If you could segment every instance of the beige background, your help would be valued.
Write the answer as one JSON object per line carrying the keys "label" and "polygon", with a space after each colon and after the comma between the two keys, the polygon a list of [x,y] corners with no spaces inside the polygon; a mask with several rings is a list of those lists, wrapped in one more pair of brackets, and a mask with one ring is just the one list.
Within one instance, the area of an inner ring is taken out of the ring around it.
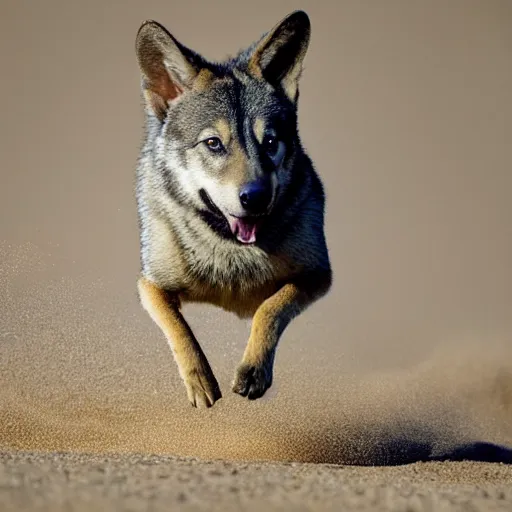
{"label": "beige background", "polygon": [[[365,459],[375,446],[398,435],[434,445],[472,439],[512,443],[512,227],[512,3],[507,0],[282,2],[58,1],[3,1],[0,10],[1,82],[0,285],[0,445],[4,447],[165,452],[194,455],[337,461]],[[230,393],[229,382],[247,339],[247,324],[215,309],[191,307],[186,312],[219,378],[225,398],[209,412],[191,410],[164,340],[137,303],[135,288],[139,259],[133,184],[143,120],[133,39],[141,22],[149,17],[160,21],[182,42],[214,60],[236,52],[297,7],[307,10],[314,28],[301,88],[300,121],[302,139],[324,181],[328,195],[327,232],[336,282],[330,295],[293,323],[285,334],[277,356],[274,387],[262,401],[250,403]]]}

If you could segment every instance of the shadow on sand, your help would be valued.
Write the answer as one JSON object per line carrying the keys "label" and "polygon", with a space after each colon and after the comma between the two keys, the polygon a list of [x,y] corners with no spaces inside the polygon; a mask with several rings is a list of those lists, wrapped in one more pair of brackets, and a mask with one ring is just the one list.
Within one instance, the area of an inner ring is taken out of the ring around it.
{"label": "shadow on sand", "polygon": [[414,427],[410,425],[402,428],[383,424],[356,428],[345,427],[337,431],[338,436],[331,429],[322,436],[324,440],[319,444],[318,434],[313,444],[315,448],[310,451],[303,450],[306,445],[302,444],[302,453],[298,456],[304,462],[361,466],[396,466],[422,462],[468,461],[492,463],[512,464],[512,447],[490,442],[464,439],[453,432],[430,430],[423,425]]}

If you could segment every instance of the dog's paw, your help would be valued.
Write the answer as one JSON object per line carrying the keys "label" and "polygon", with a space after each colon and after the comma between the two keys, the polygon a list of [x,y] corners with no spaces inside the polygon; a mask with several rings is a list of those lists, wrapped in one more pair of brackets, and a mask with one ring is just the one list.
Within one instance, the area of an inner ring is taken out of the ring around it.
{"label": "dog's paw", "polygon": [[272,386],[272,365],[268,364],[252,365],[247,363],[243,363],[237,368],[232,389],[234,392],[251,400],[257,399],[263,396],[267,390]]}
{"label": "dog's paw", "polygon": [[205,369],[201,367],[198,367],[188,372],[184,380],[187,391],[188,399],[194,407],[204,407],[208,408],[213,406],[216,401],[223,397],[222,396],[218,383],[210,369]]}

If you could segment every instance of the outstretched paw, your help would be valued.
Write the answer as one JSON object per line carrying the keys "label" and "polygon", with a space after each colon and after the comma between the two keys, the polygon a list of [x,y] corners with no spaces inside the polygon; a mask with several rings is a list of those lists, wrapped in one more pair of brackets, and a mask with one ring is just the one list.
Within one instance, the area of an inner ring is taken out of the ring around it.
{"label": "outstretched paw", "polygon": [[188,399],[194,407],[204,407],[208,408],[213,406],[216,401],[222,398],[220,388],[211,370],[198,367],[188,372],[188,373],[184,381],[187,391]]}
{"label": "outstretched paw", "polygon": [[272,366],[268,364],[253,365],[246,363],[242,363],[236,371],[235,377],[233,384],[232,391],[251,400],[257,399],[263,396],[267,390],[272,386]]}

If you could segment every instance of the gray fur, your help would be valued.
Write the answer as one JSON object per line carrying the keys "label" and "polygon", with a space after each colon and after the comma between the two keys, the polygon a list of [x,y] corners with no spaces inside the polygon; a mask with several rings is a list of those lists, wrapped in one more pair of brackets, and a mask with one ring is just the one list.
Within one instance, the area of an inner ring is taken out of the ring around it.
{"label": "gray fur", "polygon": [[[146,133],[138,164],[136,194],[140,226],[141,276],[182,301],[212,303],[242,317],[252,317],[261,305],[287,283],[295,283],[309,296],[303,306],[291,307],[288,321],[311,303],[327,293],[331,283],[331,272],[324,231],[324,191],[320,180],[302,146],[297,127],[297,98],[296,85],[309,39],[309,20],[299,16],[291,21],[304,24],[303,34],[293,32],[292,39],[295,58],[279,56],[286,68],[279,73],[271,55],[278,55],[280,40],[275,41],[267,35],[235,58],[222,63],[212,63],[180,44],[161,27],[154,23],[147,38],[137,48],[143,79],[143,90],[170,91],[167,101],[147,102]],[[231,233],[223,213],[242,214],[237,200],[240,184],[267,174],[273,175],[273,206],[258,233],[256,244],[242,245]],[[279,168],[273,168],[263,153],[254,131],[256,119],[263,119],[267,129],[274,129],[287,150]],[[199,135],[220,121],[228,123],[231,144],[223,158],[213,155],[198,142]],[[171,96],[179,89],[160,88],[160,67],[155,72],[155,54],[168,59],[166,70],[182,91],[176,98]],[[270,75],[255,76],[251,61],[261,44]],[[200,86],[176,76],[175,69],[188,69],[194,79],[206,70],[209,79]],[[268,374],[258,390],[262,395],[271,382],[275,346],[267,355]],[[199,190],[204,188],[220,211],[214,212],[206,203]],[[158,51],[154,51],[153,35],[158,34]],[[171,54],[162,53],[160,47],[172,48]],[[247,360],[242,366],[247,370]]]}

